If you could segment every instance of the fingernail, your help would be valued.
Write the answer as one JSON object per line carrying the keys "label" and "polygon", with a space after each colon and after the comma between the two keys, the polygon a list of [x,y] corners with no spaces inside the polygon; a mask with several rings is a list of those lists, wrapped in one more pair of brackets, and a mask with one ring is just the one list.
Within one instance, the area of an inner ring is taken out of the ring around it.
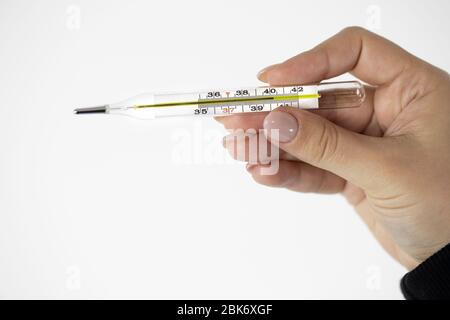
{"label": "fingernail", "polygon": [[266,67],[258,72],[257,77],[260,81],[265,82],[267,83],[268,81],[267,75],[269,71],[277,66],[277,64]]}
{"label": "fingernail", "polygon": [[264,129],[266,129],[270,138],[272,130],[278,130],[279,138],[278,136],[278,141],[282,143],[286,143],[293,140],[297,134],[298,128],[298,123],[296,118],[290,114],[286,112],[280,111],[274,111],[269,114],[264,120]]}

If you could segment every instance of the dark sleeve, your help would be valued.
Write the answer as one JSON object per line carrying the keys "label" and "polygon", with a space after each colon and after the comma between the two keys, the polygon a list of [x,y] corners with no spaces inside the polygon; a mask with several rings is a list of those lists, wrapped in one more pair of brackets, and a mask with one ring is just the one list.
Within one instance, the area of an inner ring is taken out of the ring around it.
{"label": "dark sleeve", "polygon": [[449,244],[421,264],[415,269],[405,275],[401,281],[401,289],[404,295],[407,300],[419,300],[442,299],[450,299],[450,244]]}

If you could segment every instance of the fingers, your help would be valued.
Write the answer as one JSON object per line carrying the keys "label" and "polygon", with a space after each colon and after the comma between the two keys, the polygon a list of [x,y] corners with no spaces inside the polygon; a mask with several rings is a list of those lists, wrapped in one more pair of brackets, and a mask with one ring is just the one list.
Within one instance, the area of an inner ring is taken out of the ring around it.
{"label": "fingers", "polygon": [[[374,89],[369,87],[367,100],[362,108],[335,111],[331,110],[321,110],[310,112],[289,108],[277,109],[268,115],[264,114],[228,117],[219,119],[227,128],[246,130],[250,128],[258,129],[262,127],[269,133],[268,138],[271,143],[279,146],[283,150],[282,159],[287,154],[298,160],[309,163],[311,168],[325,172],[339,179],[344,178],[357,186],[370,190],[381,186],[386,182],[388,163],[402,152],[393,138],[384,138],[382,146],[380,140],[370,136],[383,136],[383,127],[376,120],[374,109]],[[390,83],[400,75],[407,79],[405,70],[412,71],[419,64],[419,60],[388,40],[360,28],[347,28],[341,32],[310,51],[301,54],[280,64],[269,67],[259,74],[260,80],[275,85],[300,84],[314,83],[349,72],[371,85],[379,86]],[[261,177],[263,183],[277,183],[277,178]],[[283,174],[288,178],[289,174],[282,171],[280,166],[280,171],[274,176],[283,181]],[[282,165],[291,169],[297,162]],[[271,135],[274,130],[280,134],[273,139]],[[357,134],[362,133],[368,136]]]}
{"label": "fingers", "polygon": [[270,143],[263,134],[255,134],[244,133],[240,134],[231,134],[223,138],[223,145],[227,150],[232,158],[238,161],[248,162],[251,164],[267,164],[274,160],[278,161],[280,159],[298,161],[295,157],[280,149],[276,146]]}
{"label": "fingers", "polygon": [[236,130],[240,129],[245,131],[249,129],[253,129],[257,130],[263,128],[263,122],[268,113],[267,111],[263,113],[258,113],[246,114],[227,116],[216,117],[215,119],[223,125],[228,129],[232,130]]}
{"label": "fingers", "polygon": [[265,69],[259,75],[260,80],[274,85],[289,84],[301,84],[316,83],[345,73],[350,72],[358,78],[372,85],[378,86],[391,82],[403,71],[419,60],[398,46],[388,40],[368,31],[358,27],[350,27],[342,31],[311,50],[300,54],[280,64]]}
{"label": "fingers", "polygon": [[[353,27],[346,29],[309,51],[300,54],[280,64],[269,67],[258,75],[259,79],[272,85],[301,84],[316,83],[345,73],[350,72],[360,79],[372,85],[378,86],[390,83],[407,70],[418,64],[419,60],[393,43],[375,34],[361,28]],[[356,132],[364,133],[370,135],[380,136],[398,112],[398,108],[392,108],[391,104],[386,104],[380,108],[388,109],[387,116],[380,118],[374,117],[374,88],[366,87],[367,97],[362,107],[357,109],[316,111],[340,126]],[[402,94],[391,94],[396,97]]]}
{"label": "fingers", "polygon": [[[258,148],[259,143],[266,144],[268,149],[270,144],[264,136],[256,134],[252,136],[246,135],[230,135],[224,138],[224,146],[235,160],[250,162],[247,166],[247,170],[251,173],[255,181],[266,186],[277,187],[281,187],[300,192],[333,193],[338,193],[343,191],[346,182],[341,178],[329,172],[298,161],[296,158],[283,150],[277,150],[277,155],[267,149],[262,152]],[[278,168],[276,170],[267,170],[270,166]],[[274,161],[279,162],[275,167]],[[251,147],[252,145],[257,147]]]}
{"label": "fingers", "polygon": [[279,108],[268,115],[264,121],[264,127],[272,144],[276,144],[282,149],[300,160],[333,173],[345,179],[358,186],[371,191],[384,184],[387,178],[386,173],[386,168],[390,168],[388,161],[395,157],[396,153],[401,152],[400,148],[387,138],[383,138],[383,145],[381,139],[355,133],[342,128],[319,116],[303,110],[298,110],[291,108]]}
{"label": "fingers", "polygon": [[310,192],[327,194],[338,193],[342,192],[346,183],[343,179],[331,173],[304,163],[293,161],[280,160],[277,173],[273,175],[267,175],[261,170],[265,167],[262,165],[249,165],[247,169],[255,181],[261,184],[272,187],[286,188],[293,191],[302,192],[306,193]]}

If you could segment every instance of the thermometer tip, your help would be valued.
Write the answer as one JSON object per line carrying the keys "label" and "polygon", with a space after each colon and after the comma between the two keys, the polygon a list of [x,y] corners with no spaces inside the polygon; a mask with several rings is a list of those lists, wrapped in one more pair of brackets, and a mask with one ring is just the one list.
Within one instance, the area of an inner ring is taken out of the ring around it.
{"label": "thermometer tip", "polygon": [[100,106],[84,108],[78,108],[74,110],[74,114],[91,114],[106,113],[107,109],[107,105],[103,105],[105,106]]}

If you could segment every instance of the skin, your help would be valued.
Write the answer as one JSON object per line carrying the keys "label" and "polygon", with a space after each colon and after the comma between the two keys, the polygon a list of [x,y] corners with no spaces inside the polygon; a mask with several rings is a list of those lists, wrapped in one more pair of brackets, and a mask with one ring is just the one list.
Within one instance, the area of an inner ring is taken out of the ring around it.
{"label": "skin", "polygon": [[[342,193],[361,217],[384,249],[402,265],[411,270],[450,242],[450,78],[449,74],[419,59],[384,38],[358,27],[349,27],[311,50],[300,54],[282,63],[268,67],[258,74],[260,80],[272,85],[311,84],[349,72],[367,84],[367,97],[362,107],[353,109],[309,111],[286,108],[279,108],[272,112],[288,113],[298,121],[298,132],[290,142],[270,141],[270,137],[259,136],[280,149],[279,170],[275,175],[261,175],[262,164],[251,164],[246,167],[255,181],[266,186],[287,188],[294,191],[330,194]],[[217,118],[227,129],[262,129],[267,113],[240,115]],[[249,161],[249,151],[243,140],[226,137],[224,144],[235,158],[237,149],[247,150],[238,160]]]}

